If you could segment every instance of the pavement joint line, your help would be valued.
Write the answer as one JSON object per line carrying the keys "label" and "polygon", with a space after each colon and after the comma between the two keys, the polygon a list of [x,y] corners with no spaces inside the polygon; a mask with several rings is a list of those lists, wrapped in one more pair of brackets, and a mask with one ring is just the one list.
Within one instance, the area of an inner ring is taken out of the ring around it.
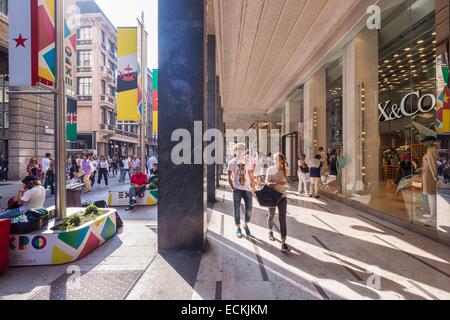
{"label": "pavement joint line", "polygon": [[370,218],[365,216],[358,213],[356,215],[366,220],[368,220],[386,229],[394,232],[400,235],[405,236],[405,234],[395,229],[385,225]]}
{"label": "pavement joint line", "polygon": [[325,211],[334,215],[336,215],[336,213],[332,211],[327,208],[324,207],[324,206],[314,203],[315,206]]}
{"label": "pavement joint line", "polygon": [[412,254],[403,250],[391,243],[387,241],[376,235],[373,235],[374,237],[383,242],[394,248],[399,251],[416,260],[427,266],[432,269],[439,273],[440,273],[448,278],[450,278],[450,274],[438,268],[431,264]]}
{"label": "pavement joint line", "polygon": [[330,300],[329,296],[326,293],[324,289],[320,286],[318,282],[314,281],[313,284],[319,294],[320,294],[324,301],[325,300]]}
{"label": "pavement joint line", "polygon": [[218,281],[216,282],[215,299],[217,301],[221,301],[222,299],[222,281]]}
{"label": "pavement joint line", "polygon": [[220,230],[220,234],[223,238],[224,234],[224,216],[222,213],[221,218],[221,223]]}
{"label": "pavement joint line", "polygon": [[259,266],[261,272],[262,278],[264,282],[268,282],[269,280],[266,269],[265,268],[263,260],[261,256],[258,248],[254,239],[252,238],[251,237],[251,241],[253,244],[254,249]]}
{"label": "pavement joint line", "polygon": [[440,299],[421,286],[419,284],[412,280],[408,279],[407,281],[415,287],[420,291],[434,300],[440,300]]}
{"label": "pavement joint line", "polygon": [[155,254],[154,256],[144,270],[142,270],[142,271],[134,282],[131,286],[127,291],[124,296],[121,300],[126,300],[132,291],[136,286],[143,276],[147,271],[152,264],[156,258],[158,254]]}
{"label": "pavement joint line", "polygon": [[358,281],[362,282],[363,280],[355,271],[348,267],[342,259],[337,256],[336,255],[333,250],[332,250],[321,241],[318,237],[314,236],[312,236],[319,244],[321,246],[325,249],[330,252],[330,256],[339,261],[342,266]]}
{"label": "pavement joint line", "polygon": [[318,217],[314,214],[312,214],[312,216],[321,222],[335,232],[340,235],[342,235],[342,233],[340,232],[332,226]]}

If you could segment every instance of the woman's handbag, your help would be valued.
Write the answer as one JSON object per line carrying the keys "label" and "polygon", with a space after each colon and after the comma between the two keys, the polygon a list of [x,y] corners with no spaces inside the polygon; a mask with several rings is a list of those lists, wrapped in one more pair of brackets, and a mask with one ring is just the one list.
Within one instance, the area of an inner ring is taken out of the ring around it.
{"label": "woman's handbag", "polygon": [[256,196],[259,203],[261,207],[267,207],[271,208],[276,207],[283,196],[283,194],[266,185],[261,189],[256,191]]}

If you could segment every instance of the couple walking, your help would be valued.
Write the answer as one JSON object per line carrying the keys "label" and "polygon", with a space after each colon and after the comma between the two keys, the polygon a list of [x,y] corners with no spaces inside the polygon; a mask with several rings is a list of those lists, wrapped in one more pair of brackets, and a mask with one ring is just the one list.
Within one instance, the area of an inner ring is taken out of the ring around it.
{"label": "couple walking", "polygon": [[[253,209],[253,196],[256,190],[254,174],[255,166],[253,162],[246,154],[246,148],[245,144],[241,143],[236,145],[235,149],[236,157],[229,162],[228,167],[228,182],[233,192],[234,212],[235,223],[237,228],[236,235],[238,238],[242,238],[241,219],[240,212],[242,199],[244,200],[245,208],[245,218],[243,226],[247,236],[251,236],[251,232],[249,226]],[[267,169],[266,182],[270,187],[283,194],[282,198],[278,204],[282,246],[281,251],[285,253],[291,251],[286,243],[287,233],[286,217],[287,209],[286,187],[287,183],[287,167],[286,160],[283,154],[279,153],[274,156],[275,165]],[[269,208],[268,218],[269,238],[271,241],[275,241],[273,230],[276,208]]]}

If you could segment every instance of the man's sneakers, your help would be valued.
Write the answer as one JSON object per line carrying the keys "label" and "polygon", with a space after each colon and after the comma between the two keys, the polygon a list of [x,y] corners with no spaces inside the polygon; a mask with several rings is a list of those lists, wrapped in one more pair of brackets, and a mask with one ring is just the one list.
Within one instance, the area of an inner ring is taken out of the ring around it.
{"label": "man's sneakers", "polygon": [[284,253],[289,253],[290,251],[290,249],[287,244],[283,244],[281,248],[281,251]]}
{"label": "man's sneakers", "polygon": [[124,210],[126,211],[130,211],[134,210],[134,205],[130,205],[127,209]]}
{"label": "man's sneakers", "polygon": [[273,231],[269,232],[269,240],[271,241],[275,241],[274,233],[272,232]]}
{"label": "man's sneakers", "polygon": [[239,227],[236,232],[237,239],[238,238],[242,238],[242,231]]}
{"label": "man's sneakers", "polygon": [[244,229],[248,238],[249,237],[251,236],[251,232],[247,224],[246,226],[245,224]]}

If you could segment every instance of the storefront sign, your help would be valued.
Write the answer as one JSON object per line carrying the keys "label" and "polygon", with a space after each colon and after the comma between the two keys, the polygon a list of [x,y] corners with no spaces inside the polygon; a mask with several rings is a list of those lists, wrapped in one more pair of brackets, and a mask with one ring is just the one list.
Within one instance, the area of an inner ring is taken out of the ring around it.
{"label": "storefront sign", "polygon": [[[403,118],[404,117],[411,117],[417,114],[431,112],[435,110],[437,101],[435,96],[431,94],[427,94],[422,96],[420,95],[420,91],[416,91],[408,94],[404,97],[399,105],[395,104],[391,105],[392,100],[390,100],[378,105],[380,113],[379,118],[378,117],[379,122],[385,122]],[[418,98],[416,107],[411,110],[407,110],[407,106],[406,103],[410,97],[415,96]],[[427,98],[431,100],[431,104],[425,105]]]}

